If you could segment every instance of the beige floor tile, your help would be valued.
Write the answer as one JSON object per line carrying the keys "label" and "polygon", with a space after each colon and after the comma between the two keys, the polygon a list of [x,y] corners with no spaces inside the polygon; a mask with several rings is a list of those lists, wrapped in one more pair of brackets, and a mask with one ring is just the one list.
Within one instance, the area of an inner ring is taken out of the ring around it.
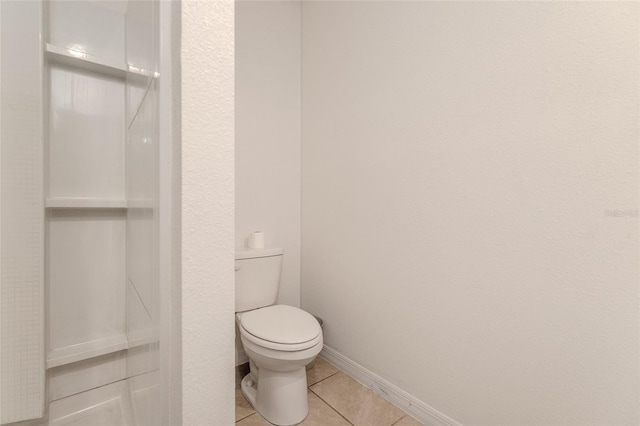
{"label": "beige floor tile", "polygon": [[313,368],[307,370],[307,381],[308,387],[316,383],[329,377],[338,372],[338,370],[332,365],[323,359],[318,357],[315,364]]}
{"label": "beige floor tile", "polygon": [[[301,424],[305,426],[349,426],[349,423],[334,410],[317,396],[310,391],[308,392],[309,404],[309,414]],[[236,404],[236,424],[241,426],[264,425],[269,424],[257,413],[253,410],[246,415],[238,418],[238,404]],[[240,395],[243,400],[245,399]]]}
{"label": "beige floor tile", "polygon": [[255,411],[241,393],[241,389],[236,389],[235,402],[236,406],[235,407],[235,414],[236,422],[249,416],[255,412]]}
{"label": "beige floor tile", "polygon": [[265,425],[270,426],[270,423],[266,422],[258,413],[255,413],[251,415],[238,422],[236,422],[236,425],[241,426],[263,426]]}
{"label": "beige floor tile", "polygon": [[328,405],[312,392],[308,392],[309,408],[309,414],[301,424],[305,426],[349,426],[349,423]]}
{"label": "beige floor tile", "polygon": [[406,416],[392,426],[423,426],[423,424],[419,422],[407,414]]}
{"label": "beige floor tile", "polygon": [[357,426],[389,426],[405,416],[404,412],[378,396],[371,391],[343,373],[339,372],[309,388],[353,424]]}

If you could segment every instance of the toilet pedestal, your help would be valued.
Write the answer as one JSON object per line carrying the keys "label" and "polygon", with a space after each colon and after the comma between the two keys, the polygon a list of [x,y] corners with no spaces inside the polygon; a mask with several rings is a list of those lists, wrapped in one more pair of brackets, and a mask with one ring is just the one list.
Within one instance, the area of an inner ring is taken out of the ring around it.
{"label": "toilet pedestal", "polygon": [[307,391],[306,370],[304,366],[284,374],[268,370],[264,368],[256,368],[257,374],[253,371],[244,377],[241,384],[241,392],[256,410],[268,421],[277,425],[293,425],[302,422],[309,412],[308,404]]}

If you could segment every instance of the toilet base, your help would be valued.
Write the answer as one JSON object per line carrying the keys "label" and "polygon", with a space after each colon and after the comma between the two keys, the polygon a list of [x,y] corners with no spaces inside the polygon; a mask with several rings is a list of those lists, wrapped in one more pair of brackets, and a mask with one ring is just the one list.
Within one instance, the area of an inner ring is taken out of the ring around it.
{"label": "toilet base", "polygon": [[[306,371],[304,366],[286,373],[270,371],[263,368],[258,368],[248,374],[241,381],[241,391],[243,395],[260,415],[274,425],[285,426],[298,424],[305,419],[309,411],[307,390]],[[252,362],[251,368],[255,367]]]}

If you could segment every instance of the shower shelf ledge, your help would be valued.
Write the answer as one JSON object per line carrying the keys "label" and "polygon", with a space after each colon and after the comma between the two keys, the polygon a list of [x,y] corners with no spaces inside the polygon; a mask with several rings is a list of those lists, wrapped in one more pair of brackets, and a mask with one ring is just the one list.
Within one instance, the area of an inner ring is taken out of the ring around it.
{"label": "shower shelf ledge", "polygon": [[50,352],[47,358],[47,368],[52,368],[68,364],[123,350],[128,349],[128,341],[126,335],[122,334],[88,342],[57,349]]}
{"label": "shower shelf ledge", "polygon": [[127,68],[124,62],[112,61],[97,57],[81,52],[47,43],[45,49],[48,59],[52,62],[88,71],[102,74],[124,79],[127,73]]}
{"label": "shower shelf ledge", "polygon": [[46,199],[45,207],[50,208],[107,208],[124,209],[128,207],[128,202],[124,199],[114,199],[92,198],[66,197],[52,197]]}

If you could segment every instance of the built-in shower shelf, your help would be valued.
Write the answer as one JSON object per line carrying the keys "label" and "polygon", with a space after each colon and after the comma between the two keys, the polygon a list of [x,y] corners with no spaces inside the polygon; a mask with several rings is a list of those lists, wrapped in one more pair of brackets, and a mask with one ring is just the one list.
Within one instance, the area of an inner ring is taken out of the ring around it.
{"label": "built-in shower shelf", "polygon": [[114,199],[92,198],[57,197],[46,198],[46,202],[45,204],[47,208],[86,208],[113,209],[111,208],[120,209],[128,208],[128,202],[124,199]]}
{"label": "built-in shower shelf", "polygon": [[128,338],[128,347],[133,348],[145,345],[159,341],[159,331],[157,327],[150,327],[148,328],[134,331],[129,333]]}
{"label": "built-in shower shelf", "polygon": [[123,350],[128,349],[128,341],[125,334],[108,337],[62,348],[56,349],[50,352],[47,358],[47,368],[52,368],[68,364]]}
{"label": "built-in shower shelf", "polygon": [[106,59],[93,56],[77,50],[62,47],[47,43],[45,49],[47,57],[49,61],[60,64],[65,65],[84,70],[120,78],[125,79],[127,72],[127,67],[125,63]]}

